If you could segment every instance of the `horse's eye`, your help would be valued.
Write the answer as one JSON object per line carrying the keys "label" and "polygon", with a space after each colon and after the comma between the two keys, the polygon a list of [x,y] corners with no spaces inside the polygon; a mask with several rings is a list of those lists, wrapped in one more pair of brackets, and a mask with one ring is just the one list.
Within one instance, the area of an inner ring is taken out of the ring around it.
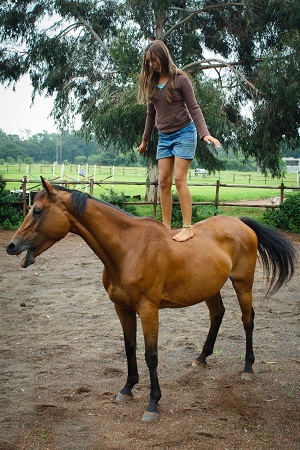
{"label": "horse's eye", "polygon": [[34,216],[38,216],[41,215],[42,211],[42,209],[35,207],[33,207],[32,213]]}

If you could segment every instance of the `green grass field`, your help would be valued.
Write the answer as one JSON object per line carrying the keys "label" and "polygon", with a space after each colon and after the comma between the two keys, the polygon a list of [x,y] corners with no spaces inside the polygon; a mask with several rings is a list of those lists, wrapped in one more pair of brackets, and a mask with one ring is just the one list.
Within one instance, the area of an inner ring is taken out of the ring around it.
{"label": "green grass field", "polygon": [[[41,175],[50,180],[58,182],[63,179],[71,183],[69,187],[89,192],[89,186],[84,184],[78,185],[77,181],[87,181],[93,177],[95,183],[93,195],[98,199],[103,194],[109,194],[111,188],[118,193],[123,193],[127,196],[140,196],[143,201],[145,197],[147,171],[146,167],[139,167],[81,166],[79,175],[79,168],[75,165],[58,166],[36,164],[28,166],[24,164],[7,165],[0,165],[0,172],[5,180],[9,180],[6,187],[9,190],[17,190],[21,188],[23,176],[27,176],[29,190],[38,190]],[[296,187],[298,182],[296,174],[288,174],[282,179],[267,178],[258,172],[238,172],[230,171],[218,172],[204,177],[201,175],[195,176],[195,171],[191,168],[188,179],[192,196],[194,202],[214,202],[216,194],[216,181],[220,181],[219,201],[232,203],[242,200],[256,200],[267,199],[280,196],[280,185],[282,181],[287,188],[287,193],[292,187]],[[233,215],[250,215],[258,218],[262,216],[264,209],[239,206],[235,207],[220,206],[218,212]],[[143,206],[143,214],[151,215],[153,210],[152,205]],[[225,184],[237,186],[233,187],[221,186]],[[126,185],[118,183],[132,183]],[[139,185],[132,184],[139,183]]]}

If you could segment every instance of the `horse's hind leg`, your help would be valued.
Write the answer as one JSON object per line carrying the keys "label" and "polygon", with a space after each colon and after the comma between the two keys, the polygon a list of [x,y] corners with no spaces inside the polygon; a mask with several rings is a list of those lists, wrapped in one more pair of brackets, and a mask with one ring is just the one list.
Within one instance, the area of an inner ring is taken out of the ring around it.
{"label": "horse's hind leg", "polygon": [[246,336],[246,346],[245,365],[241,378],[245,380],[250,380],[252,379],[253,371],[252,366],[255,360],[253,349],[253,338],[254,322],[254,318],[255,314],[252,306],[251,311],[250,320],[244,320],[243,316],[242,318],[245,332]]}
{"label": "horse's hind leg", "polygon": [[196,365],[207,364],[206,358],[213,353],[214,346],[219,330],[225,311],[220,292],[218,294],[206,301],[207,306],[209,310],[210,318],[210,327],[206,341],[204,345],[201,353],[196,359],[193,364],[194,366]]}
{"label": "horse's hind leg", "polygon": [[241,378],[245,380],[251,380],[253,376],[253,371],[252,367],[255,360],[253,349],[253,341],[254,319],[255,314],[252,305],[252,283],[248,290],[245,287],[245,281],[241,282],[234,281],[232,280],[234,288],[236,292],[242,314],[242,320],[245,332],[246,340],[246,345],[245,364],[243,372]]}
{"label": "horse's hind leg", "polygon": [[124,387],[120,391],[116,398],[117,401],[125,401],[129,400],[133,398],[132,389],[137,382],[138,384],[138,375],[136,355],[136,340],[137,320],[135,312],[130,312],[121,310],[116,304],[115,308],[123,329],[125,348],[127,359],[127,366],[128,372],[127,381]]}

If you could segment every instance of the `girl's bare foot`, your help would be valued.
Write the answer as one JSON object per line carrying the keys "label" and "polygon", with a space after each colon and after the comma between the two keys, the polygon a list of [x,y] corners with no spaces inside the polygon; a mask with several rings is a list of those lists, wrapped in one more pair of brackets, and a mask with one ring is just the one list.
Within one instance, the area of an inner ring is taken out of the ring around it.
{"label": "girl's bare foot", "polygon": [[193,233],[192,228],[191,226],[184,226],[180,232],[174,236],[173,235],[173,240],[177,241],[178,242],[184,242],[193,237]]}

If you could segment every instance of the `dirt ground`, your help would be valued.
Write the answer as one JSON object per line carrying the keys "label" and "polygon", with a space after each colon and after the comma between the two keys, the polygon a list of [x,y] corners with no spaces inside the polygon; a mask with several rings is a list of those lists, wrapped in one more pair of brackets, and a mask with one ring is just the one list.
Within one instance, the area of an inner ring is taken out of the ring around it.
{"label": "dirt ground", "polygon": [[[255,363],[255,378],[251,383],[240,380],[245,350],[245,340],[239,309],[233,289],[229,283],[222,289],[226,312],[215,349],[207,368],[192,368],[191,364],[202,348],[209,326],[208,312],[205,304],[179,310],[163,310],[160,314],[159,359],[159,375],[162,392],[159,422],[145,423],[140,420],[149,398],[149,376],[144,360],[143,342],[140,325],[138,331],[138,357],[140,382],[134,389],[134,400],[127,403],[116,403],[115,396],[126,380],[126,365],[121,327],[113,307],[101,283],[102,264],[82,240],[71,234],[39,257],[35,264],[26,269],[19,268],[20,259],[5,254],[5,247],[13,233],[4,230],[0,234],[1,337],[0,350],[1,379],[0,392],[0,450],[51,450],[153,449],[250,450],[300,450],[299,396],[300,328],[299,267],[291,282],[270,299],[263,299],[266,287],[260,266],[258,266],[254,290],[254,307],[256,312],[254,337]],[[289,235],[299,252],[300,248],[300,235]]]}

